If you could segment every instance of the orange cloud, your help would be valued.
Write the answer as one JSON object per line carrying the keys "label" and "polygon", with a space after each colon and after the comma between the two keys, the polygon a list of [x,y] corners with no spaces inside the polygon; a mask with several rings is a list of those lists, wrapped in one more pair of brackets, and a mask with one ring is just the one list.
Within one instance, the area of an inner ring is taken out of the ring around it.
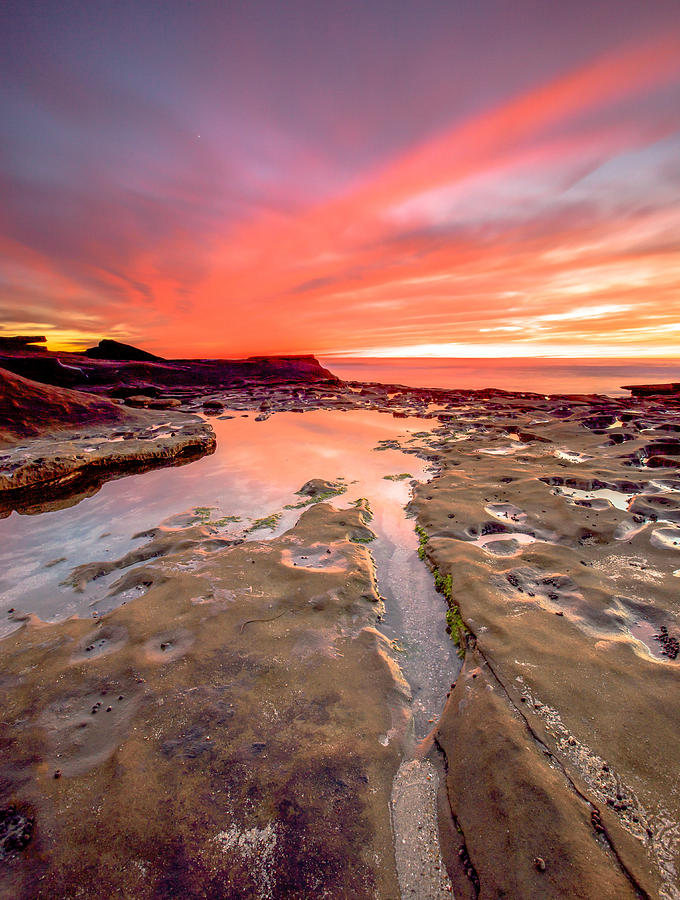
{"label": "orange cloud", "polygon": [[[600,60],[465,121],[358,180],[340,194],[304,210],[271,209],[209,235],[199,251],[181,227],[144,251],[130,250],[124,271],[93,266],[87,290],[55,263],[14,247],[16,259],[24,259],[64,302],[78,307],[78,290],[86,304],[101,285],[96,319],[163,353],[243,355],[254,353],[394,349],[404,346],[514,343],[520,353],[530,345],[599,345],[603,334],[623,351],[675,345],[674,323],[680,322],[677,286],[680,276],[680,208],[634,191],[629,174],[643,164],[649,147],[669,139],[680,127],[677,115],[669,114],[661,96],[680,77],[680,34]],[[603,175],[607,162],[634,155],[619,171]],[[152,285],[146,299],[137,286]],[[581,187],[590,177],[597,179],[591,187]]]}

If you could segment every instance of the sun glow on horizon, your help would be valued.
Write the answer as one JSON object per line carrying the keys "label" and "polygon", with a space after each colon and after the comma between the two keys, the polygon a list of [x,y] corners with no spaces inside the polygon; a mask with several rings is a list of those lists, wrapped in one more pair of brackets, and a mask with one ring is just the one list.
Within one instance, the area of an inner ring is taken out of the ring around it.
{"label": "sun glow on horizon", "polygon": [[357,351],[340,351],[318,354],[328,360],[345,358],[396,359],[474,359],[482,360],[505,359],[525,360],[530,359],[661,359],[669,359],[680,358],[680,342],[662,353],[642,347],[638,353],[622,353],[620,347],[604,344],[590,346],[586,348],[576,348],[564,345],[532,346],[519,353],[517,344],[430,344],[396,347],[380,347]]}

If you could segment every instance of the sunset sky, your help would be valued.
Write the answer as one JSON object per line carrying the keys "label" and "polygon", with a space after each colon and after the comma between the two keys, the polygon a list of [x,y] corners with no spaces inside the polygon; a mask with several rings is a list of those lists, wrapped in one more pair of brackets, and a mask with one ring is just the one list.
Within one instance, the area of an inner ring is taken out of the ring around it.
{"label": "sunset sky", "polygon": [[538,0],[268,0],[157,0],[8,0],[0,13],[0,334],[45,333],[53,348],[88,346],[102,337],[114,337],[168,356],[242,356],[256,354],[499,356],[680,356],[680,5],[677,0],[573,0],[567,4]]}

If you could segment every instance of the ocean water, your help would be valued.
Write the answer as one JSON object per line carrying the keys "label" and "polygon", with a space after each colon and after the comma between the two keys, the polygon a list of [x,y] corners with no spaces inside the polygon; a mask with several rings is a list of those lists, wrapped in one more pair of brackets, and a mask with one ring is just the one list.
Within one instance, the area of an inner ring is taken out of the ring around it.
{"label": "ocean water", "polygon": [[546,394],[553,393],[596,393],[614,396],[627,396],[628,392],[622,389],[622,385],[680,381],[680,359],[659,358],[653,359],[571,359],[559,358],[507,359],[381,358],[327,358],[321,358],[321,363],[343,380],[351,380],[405,385],[413,387],[435,387],[449,389],[472,389],[497,388],[512,391],[529,391]]}

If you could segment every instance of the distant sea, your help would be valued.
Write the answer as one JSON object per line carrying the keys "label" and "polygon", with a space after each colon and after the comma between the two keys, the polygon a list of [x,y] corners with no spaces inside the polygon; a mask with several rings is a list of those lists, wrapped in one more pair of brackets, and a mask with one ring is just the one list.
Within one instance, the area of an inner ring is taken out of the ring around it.
{"label": "distant sea", "polygon": [[529,391],[546,394],[553,393],[596,393],[614,396],[627,396],[628,392],[621,389],[621,385],[680,381],[680,359],[596,359],[536,358],[528,359],[506,358],[495,359],[393,358],[321,358],[321,364],[342,379],[403,385],[415,387],[434,387],[450,389],[471,389],[496,388],[512,391]]}

